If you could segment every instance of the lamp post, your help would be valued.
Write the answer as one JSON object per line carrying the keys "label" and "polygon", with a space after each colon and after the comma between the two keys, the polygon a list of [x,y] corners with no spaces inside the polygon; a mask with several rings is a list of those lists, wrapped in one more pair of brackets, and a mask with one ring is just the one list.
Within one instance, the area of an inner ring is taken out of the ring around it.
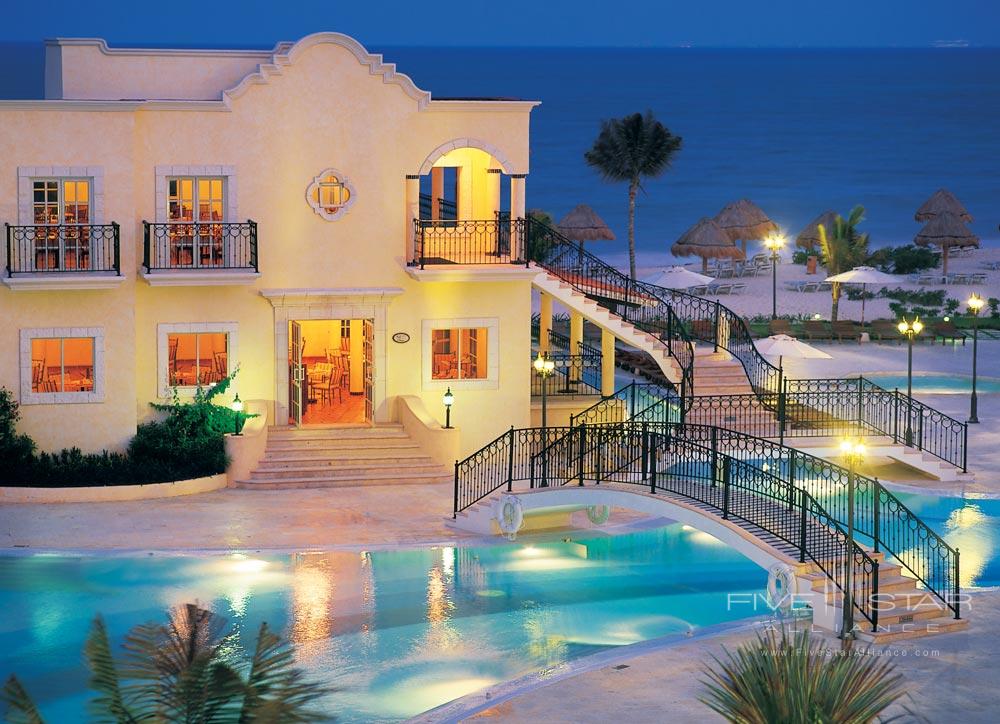
{"label": "lamp post", "polygon": [[543,431],[547,429],[547,379],[554,373],[555,361],[548,359],[547,353],[539,352],[537,357],[533,362],[533,366],[541,381],[542,413],[542,425]]}
{"label": "lamp post", "polygon": [[922,330],[924,326],[917,316],[911,323],[904,318],[896,325],[899,332],[907,337],[908,343],[907,401],[907,415],[905,431],[905,446],[912,446],[913,442],[912,423],[912,370],[913,348],[914,339]]}
{"label": "lamp post", "polygon": [[451,408],[454,402],[454,396],[449,386],[443,396],[443,402],[446,412],[446,420],[445,429],[451,429],[452,427],[450,421],[450,414]]}
{"label": "lamp post", "polygon": [[230,409],[234,412],[234,436],[240,436],[241,434],[240,416],[244,408],[244,403],[240,399],[237,392],[233,401],[230,405]]}
{"label": "lamp post", "polygon": [[854,505],[857,463],[864,457],[865,445],[859,440],[844,439],[841,444],[841,450],[848,464],[849,474],[848,478],[847,521],[847,560],[845,566],[845,583],[843,601],[843,616],[840,634],[843,649],[849,647],[850,643],[854,638],[854,623],[852,590],[854,571],[853,549],[854,545]]}
{"label": "lamp post", "polygon": [[979,423],[977,412],[977,394],[976,390],[977,380],[978,315],[985,303],[983,299],[977,293],[973,293],[967,301],[968,308],[973,318],[972,382],[970,408],[970,415],[967,423]]}
{"label": "lamp post", "polygon": [[777,282],[776,284],[777,267],[779,259],[779,251],[784,245],[786,240],[781,234],[772,234],[765,239],[763,243],[771,252],[772,270],[772,320],[777,320]]}

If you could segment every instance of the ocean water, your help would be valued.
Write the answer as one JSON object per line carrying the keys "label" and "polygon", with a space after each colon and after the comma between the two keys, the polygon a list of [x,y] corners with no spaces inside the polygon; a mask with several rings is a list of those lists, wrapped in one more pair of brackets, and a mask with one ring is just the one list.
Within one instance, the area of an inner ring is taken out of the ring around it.
{"label": "ocean water", "polygon": [[[685,143],[670,173],[647,184],[637,203],[637,247],[645,252],[666,252],[677,237],[702,216],[712,216],[729,200],[750,197],[792,235],[829,207],[845,214],[855,204],[864,204],[873,245],[908,242],[920,228],[912,214],[935,189],[944,186],[956,193],[976,219],[972,227],[984,240],[1000,238],[1000,176],[995,167],[1000,151],[1000,50],[976,49],[876,50],[530,49],[445,49],[385,48],[385,57],[435,96],[512,96],[542,101],[531,117],[531,172],[527,183],[528,205],[549,211],[557,219],[579,202],[592,205],[624,242],[627,237],[626,186],[606,184],[582,161],[603,119],[651,109]],[[625,244],[595,242],[598,252],[619,252]]]}

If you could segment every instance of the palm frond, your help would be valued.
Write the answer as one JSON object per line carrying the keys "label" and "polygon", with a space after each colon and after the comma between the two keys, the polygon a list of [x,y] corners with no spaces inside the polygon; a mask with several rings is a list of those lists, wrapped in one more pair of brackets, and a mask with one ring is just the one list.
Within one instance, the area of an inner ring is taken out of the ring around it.
{"label": "palm frond", "polygon": [[18,679],[12,675],[7,681],[0,693],[0,699],[6,706],[4,721],[10,724],[44,724],[44,720],[31,697]]}
{"label": "palm frond", "polygon": [[241,722],[309,722],[327,720],[330,715],[308,708],[316,700],[333,692],[334,688],[306,680],[304,672],[294,666],[293,651],[280,637],[269,630],[264,622],[260,628],[247,682]]}
{"label": "palm frond", "polygon": [[134,715],[126,705],[120,683],[120,677],[111,650],[106,627],[102,618],[98,615],[94,620],[84,647],[84,654],[91,673],[89,686],[97,694],[88,704],[95,722],[117,724],[142,721],[144,717]]}
{"label": "palm frond", "polygon": [[726,650],[723,659],[713,657],[713,664],[706,669],[705,689],[701,701],[728,720],[756,724],[775,722],[830,722],[859,723],[872,721],[905,694],[902,677],[895,673],[891,661],[866,655],[863,651],[851,656],[832,656],[824,644],[811,638],[808,631],[790,634],[782,628],[780,636],[772,630],[733,651]]}

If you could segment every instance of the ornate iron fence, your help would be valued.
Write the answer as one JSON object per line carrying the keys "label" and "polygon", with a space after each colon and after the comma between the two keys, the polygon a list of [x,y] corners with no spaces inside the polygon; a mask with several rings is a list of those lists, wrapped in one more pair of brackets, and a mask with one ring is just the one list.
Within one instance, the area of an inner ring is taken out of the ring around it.
{"label": "ornate iron fence", "polygon": [[[789,512],[807,506],[809,520],[821,520],[828,529],[843,531],[848,521],[849,500],[853,497],[853,525],[859,538],[870,543],[874,551],[890,555],[959,617],[959,553],[893,494],[875,479],[849,471],[840,465],[764,438],[718,426],[636,419],[625,421],[608,421],[557,428],[512,430],[455,466],[455,514],[504,486],[510,491],[514,483],[527,481],[531,487],[572,482],[648,482],[669,455],[674,467],[696,480],[721,476],[718,460],[727,458],[768,477],[756,477],[758,488],[769,486],[764,497],[772,504],[785,506]],[[650,451],[655,449],[658,463],[653,464]],[[817,542],[813,547],[817,558],[822,553]],[[710,461],[706,466],[704,450],[710,452]],[[676,492],[685,493],[678,478]],[[789,541],[803,549],[802,540]],[[594,405],[591,420],[601,408]],[[826,572],[833,578],[838,575],[837,570]],[[509,457],[507,467],[498,464]]]}
{"label": "ornate iron fence", "polygon": [[147,271],[178,270],[236,270],[259,272],[257,224],[251,220],[244,222],[179,222],[153,223],[144,221],[144,248],[143,265]]}
{"label": "ornate iron fence", "polygon": [[523,263],[521,259],[516,258],[516,252],[511,242],[520,239],[523,233],[523,220],[511,220],[503,214],[497,214],[494,219],[465,220],[438,220],[414,219],[415,264],[422,269],[429,264],[500,264]]}
{"label": "ornate iron fence", "polygon": [[5,224],[7,248],[7,259],[6,270],[8,277],[18,274],[59,273],[67,272],[78,273],[112,272],[120,276],[120,226],[113,222],[108,224],[26,225],[20,226]]}

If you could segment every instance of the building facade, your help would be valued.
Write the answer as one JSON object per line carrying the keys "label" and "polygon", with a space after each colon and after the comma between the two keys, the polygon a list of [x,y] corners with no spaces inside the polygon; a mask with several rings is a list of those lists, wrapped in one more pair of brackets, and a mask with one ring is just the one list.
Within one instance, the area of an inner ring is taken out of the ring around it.
{"label": "building facade", "polygon": [[0,219],[6,226],[5,262],[0,297],[0,384],[14,391],[22,407],[21,427],[46,450],[77,446],[87,451],[121,448],[151,413],[150,403],[189,394],[238,368],[235,389],[244,400],[265,400],[272,424],[380,423],[396,420],[395,399],[415,395],[443,422],[442,394],[450,388],[463,451],[473,449],[510,426],[530,422],[531,279],[514,225],[524,216],[524,183],[528,170],[530,101],[436,99],[347,35],[319,33],[269,51],[112,49],[99,39],[53,40],[46,47],[45,101],[0,101]]}

